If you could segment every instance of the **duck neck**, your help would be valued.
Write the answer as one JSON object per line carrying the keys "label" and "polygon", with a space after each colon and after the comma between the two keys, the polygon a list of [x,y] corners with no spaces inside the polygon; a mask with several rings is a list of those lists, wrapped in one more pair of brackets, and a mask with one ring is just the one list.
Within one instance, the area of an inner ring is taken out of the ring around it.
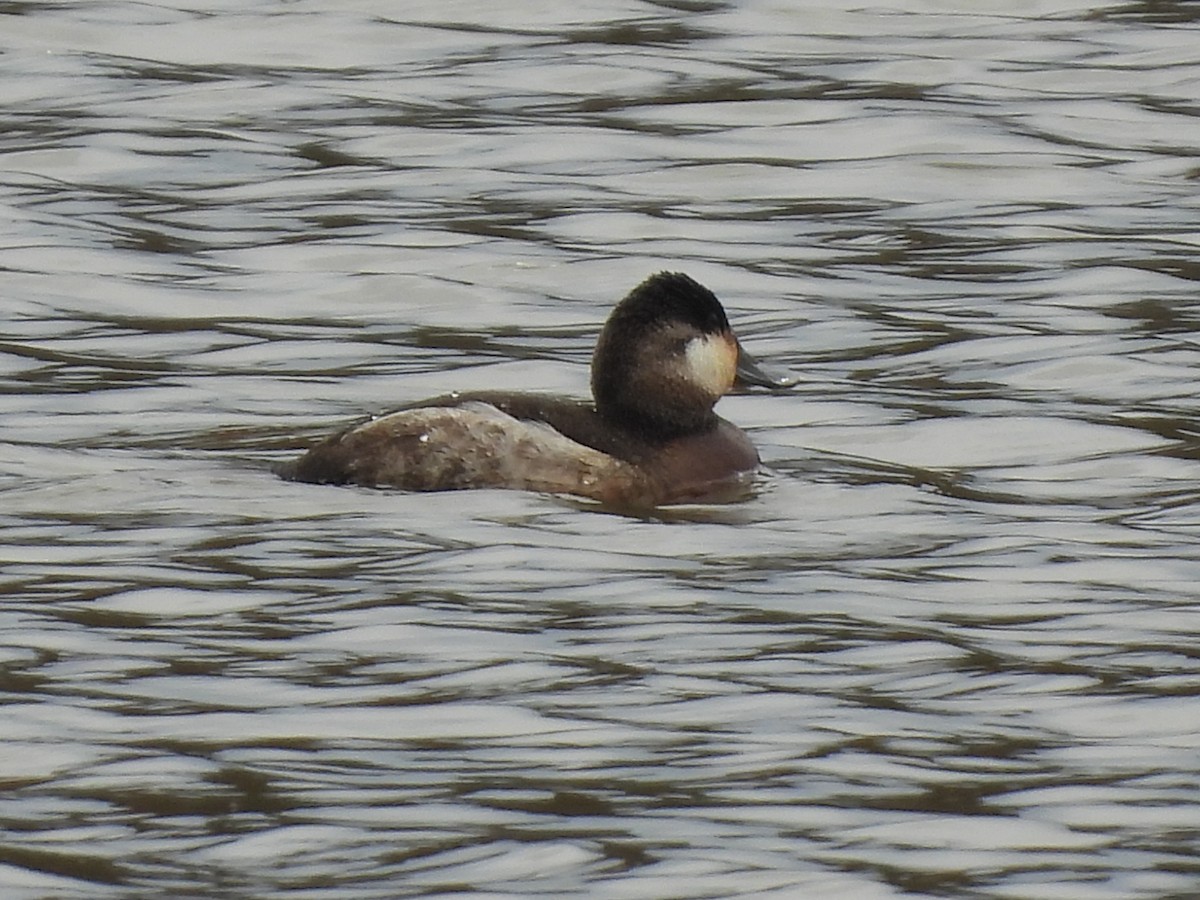
{"label": "duck neck", "polygon": [[641,441],[650,444],[662,444],[687,436],[699,434],[715,429],[720,419],[711,408],[698,408],[693,404],[663,404],[652,409],[643,408],[633,404],[624,404],[617,401],[602,401],[598,395],[596,401],[597,414],[612,425],[631,433]]}

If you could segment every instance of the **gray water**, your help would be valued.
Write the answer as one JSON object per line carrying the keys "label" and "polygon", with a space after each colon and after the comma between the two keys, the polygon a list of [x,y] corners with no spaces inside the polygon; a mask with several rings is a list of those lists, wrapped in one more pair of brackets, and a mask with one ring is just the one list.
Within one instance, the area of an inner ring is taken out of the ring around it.
{"label": "gray water", "polygon": [[[0,4],[0,590],[0,895],[9,898],[806,898],[1190,898],[1200,894],[1200,447],[1195,378],[1200,328],[1200,3],[898,1],[851,10],[819,2],[207,2],[86,2]],[[590,345],[611,304],[649,272],[681,269],[715,289],[751,352],[802,377],[791,393],[730,396],[719,411],[751,432],[767,467],[752,500],[629,518],[568,498],[506,492],[412,495],[279,482],[270,467],[347,421],[452,389],[485,387],[586,394]]]}

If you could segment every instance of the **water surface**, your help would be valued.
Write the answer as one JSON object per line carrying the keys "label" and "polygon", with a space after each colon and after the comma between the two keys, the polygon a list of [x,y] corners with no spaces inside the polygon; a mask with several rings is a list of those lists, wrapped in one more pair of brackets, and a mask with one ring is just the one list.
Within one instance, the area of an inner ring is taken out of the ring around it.
{"label": "water surface", "polygon": [[[967,11],[915,0],[851,11],[818,2],[506,4],[344,2],[125,3],[3,3],[0,280],[6,329],[0,340],[0,689],[5,707],[0,759],[0,885],[6,898],[783,897],[1186,898],[1200,890],[1200,668],[1194,648],[1200,602],[1200,429],[1196,424],[1200,11],[1194,3],[976,3]],[[270,467],[346,421],[451,389],[482,387],[585,394],[591,342],[612,303],[651,271],[682,269],[715,289],[753,353],[803,376],[791,393],[731,396],[719,410],[753,434],[767,467],[751,501],[626,518],[571,499],[506,492],[414,495],[282,483]]]}

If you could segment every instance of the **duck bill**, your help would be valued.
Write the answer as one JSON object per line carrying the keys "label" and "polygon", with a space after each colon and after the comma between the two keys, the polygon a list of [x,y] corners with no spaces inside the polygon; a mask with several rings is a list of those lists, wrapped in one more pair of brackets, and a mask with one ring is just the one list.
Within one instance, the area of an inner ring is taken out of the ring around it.
{"label": "duck bill", "polygon": [[786,389],[794,386],[800,380],[789,375],[784,375],[771,372],[764,368],[760,362],[739,345],[735,377],[735,386],[742,387],[756,386],[776,390]]}

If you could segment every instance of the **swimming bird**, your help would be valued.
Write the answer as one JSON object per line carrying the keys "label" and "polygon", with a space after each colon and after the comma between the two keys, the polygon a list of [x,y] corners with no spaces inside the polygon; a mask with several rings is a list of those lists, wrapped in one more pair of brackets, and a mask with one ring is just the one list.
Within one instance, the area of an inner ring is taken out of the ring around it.
{"label": "swimming bird", "polygon": [[759,454],[745,432],[717,415],[713,406],[738,380],[775,389],[795,382],[768,376],[740,346],[714,293],[683,273],[661,272],[646,279],[616,305],[602,329],[591,361],[592,402],[547,395],[487,391],[453,394],[425,401],[356,425],[327,438],[280,471],[284,477],[303,482],[360,485],[418,491],[499,488],[571,494],[618,506],[645,507],[742,495],[759,465]]}

